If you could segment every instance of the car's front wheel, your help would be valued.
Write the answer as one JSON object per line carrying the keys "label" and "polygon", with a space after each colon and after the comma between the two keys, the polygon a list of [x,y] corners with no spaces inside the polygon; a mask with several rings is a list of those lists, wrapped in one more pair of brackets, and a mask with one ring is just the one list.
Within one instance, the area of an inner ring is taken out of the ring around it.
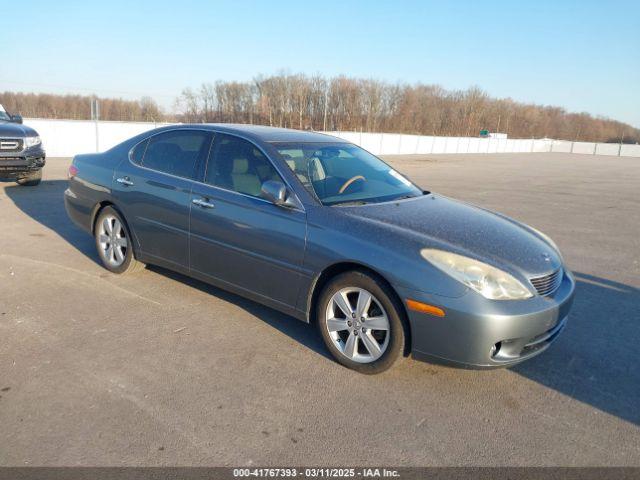
{"label": "car's front wheel", "polygon": [[114,208],[108,206],[101,210],[95,223],[94,233],[97,250],[101,261],[105,267],[112,272],[120,274],[133,272],[144,267],[144,265],[137,261],[134,256],[131,237],[125,222],[121,216]]}
{"label": "car's front wheel", "polygon": [[330,281],[323,290],[318,301],[316,314],[317,324],[326,346],[338,362],[361,373],[370,374],[379,373],[388,369],[402,356],[405,346],[405,332],[402,317],[402,307],[389,287],[376,277],[360,271],[351,271],[339,275]]}

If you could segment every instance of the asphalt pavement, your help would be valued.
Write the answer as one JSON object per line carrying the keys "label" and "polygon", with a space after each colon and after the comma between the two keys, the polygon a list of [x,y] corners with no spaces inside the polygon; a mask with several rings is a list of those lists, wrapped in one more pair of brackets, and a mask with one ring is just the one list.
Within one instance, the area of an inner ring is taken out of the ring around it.
{"label": "asphalt pavement", "polygon": [[99,265],[92,238],[72,225],[64,211],[63,196],[69,159],[49,159],[42,184],[32,189],[0,182],[0,465],[116,466],[203,465],[209,466],[284,465],[490,466],[555,465],[571,466],[640,465],[640,158],[528,153],[519,154],[386,157],[398,169],[428,189],[505,213],[545,232],[557,242],[577,280],[577,296],[569,324],[558,340],[544,354],[515,368],[489,371],[460,370],[407,359],[380,376],[362,376],[331,361],[313,327],[240,297],[154,266],[131,276],[113,276]]}

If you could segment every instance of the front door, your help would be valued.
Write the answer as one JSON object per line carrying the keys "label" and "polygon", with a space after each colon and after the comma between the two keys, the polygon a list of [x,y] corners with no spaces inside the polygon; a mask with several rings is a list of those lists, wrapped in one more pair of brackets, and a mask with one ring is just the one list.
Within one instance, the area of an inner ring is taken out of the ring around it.
{"label": "front door", "polygon": [[223,284],[229,284],[237,288],[254,294],[283,306],[292,307],[296,305],[305,246],[306,216],[302,210],[279,207],[260,197],[261,184],[268,180],[282,180],[269,160],[260,149],[248,141],[231,135],[217,134],[202,183],[195,182],[192,192],[190,250],[191,254],[190,265],[192,272]]}

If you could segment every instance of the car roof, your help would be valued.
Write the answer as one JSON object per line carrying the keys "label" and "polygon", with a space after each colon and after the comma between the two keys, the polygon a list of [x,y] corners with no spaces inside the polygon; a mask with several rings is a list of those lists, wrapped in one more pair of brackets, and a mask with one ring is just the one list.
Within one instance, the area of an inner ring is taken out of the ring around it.
{"label": "car roof", "polygon": [[174,128],[187,128],[191,127],[206,128],[224,133],[234,133],[256,141],[265,142],[307,142],[330,143],[338,142],[343,143],[348,143],[344,139],[316,132],[248,124],[214,123],[209,123],[205,124],[183,124],[171,126]]}

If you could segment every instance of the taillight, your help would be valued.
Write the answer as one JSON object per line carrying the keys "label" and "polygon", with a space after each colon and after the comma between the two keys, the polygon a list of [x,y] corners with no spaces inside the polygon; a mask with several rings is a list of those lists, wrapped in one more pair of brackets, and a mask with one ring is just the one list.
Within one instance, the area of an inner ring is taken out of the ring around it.
{"label": "taillight", "polygon": [[68,179],[72,179],[73,178],[77,175],[79,171],[77,167],[73,165],[71,165],[68,170]]}

